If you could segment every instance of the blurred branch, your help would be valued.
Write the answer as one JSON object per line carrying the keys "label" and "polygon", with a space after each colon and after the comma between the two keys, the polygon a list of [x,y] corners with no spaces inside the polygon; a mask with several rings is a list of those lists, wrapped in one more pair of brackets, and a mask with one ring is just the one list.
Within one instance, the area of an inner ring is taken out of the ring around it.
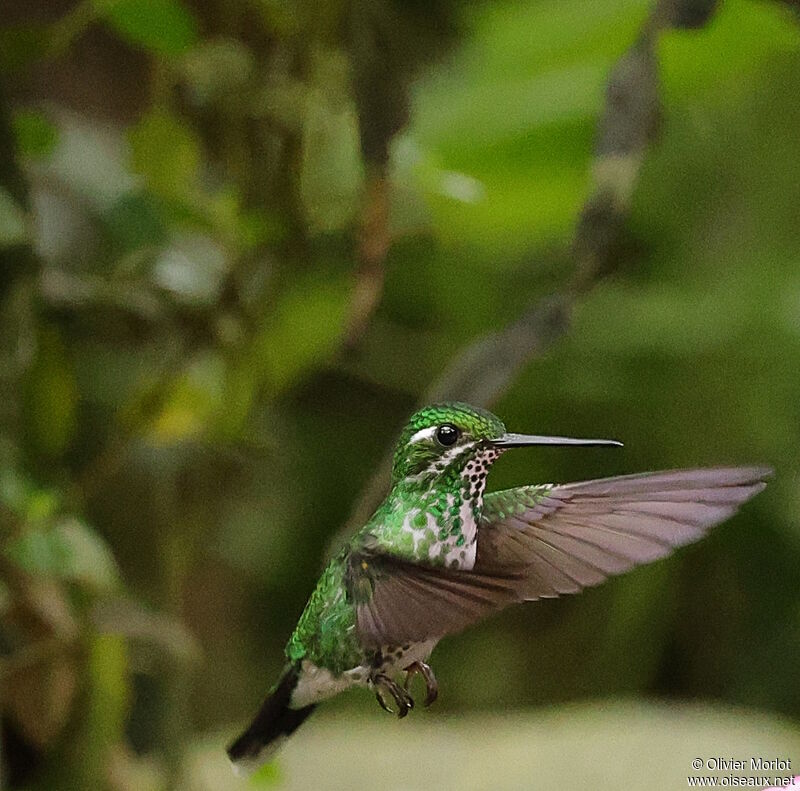
{"label": "blurred branch", "polygon": [[29,202],[29,191],[27,183],[18,162],[16,154],[16,146],[3,84],[0,81],[0,185],[5,188],[14,200],[27,210]]}
{"label": "blurred branch", "polygon": [[[570,329],[572,312],[579,300],[616,269],[619,261],[618,251],[634,190],[645,153],[657,134],[661,113],[657,57],[655,47],[659,33],[671,27],[700,27],[709,20],[716,6],[715,0],[659,0],[644,23],[637,40],[615,65],[608,79],[605,105],[599,122],[592,168],[593,186],[579,217],[571,246],[573,273],[564,291],[535,300],[517,319],[502,329],[478,339],[456,355],[438,378],[422,396],[421,404],[444,400],[461,400],[488,407],[499,398],[522,369],[535,358],[543,356]],[[354,530],[365,522],[383,497],[391,469],[391,453],[387,452],[382,462],[363,490],[346,525],[331,544],[335,548]]]}
{"label": "blurred branch", "polygon": [[[121,635],[131,642],[138,642],[150,649],[155,649],[157,656],[178,665],[193,665],[199,663],[203,652],[198,641],[179,619],[163,612],[151,610],[132,598],[117,597],[103,600],[95,604],[91,613],[92,621],[100,633]],[[146,665],[142,668],[141,662],[137,669],[149,669]]]}
{"label": "blurred branch", "polygon": [[358,247],[358,265],[345,334],[345,344],[348,349],[354,347],[362,336],[381,299],[385,277],[385,260],[391,243],[389,225],[389,184],[385,165],[376,165],[368,177]]}
{"label": "blurred branch", "polygon": [[[391,24],[391,14],[388,6],[377,12],[367,4],[355,3],[349,25],[349,37],[353,67],[353,89],[358,115],[361,154],[367,170],[367,176],[357,252],[358,266],[345,334],[345,348],[352,348],[357,345],[381,299],[385,277],[384,266],[390,243],[389,226],[389,191],[388,174],[389,148],[392,138],[408,121],[408,87],[404,70],[396,63],[392,49],[391,31],[386,29]],[[384,21],[382,14],[386,14],[390,21]]]}
{"label": "blurred branch", "polygon": [[[29,210],[30,196],[28,184],[18,160],[14,133],[12,127],[10,110],[7,103],[3,84],[0,81],[0,189],[4,189],[25,212]],[[0,304],[11,291],[11,287],[18,277],[26,273],[35,273],[38,269],[38,262],[29,244],[23,243],[0,249]]]}
{"label": "blurred branch", "polygon": [[96,4],[91,0],[83,0],[72,8],[51,26],[48,44],[44,54],[45,58],[57,59],[63,56],[67,52],[74,42],[82,36],[97,17]]}
{"label": "blurred branch", "polygon": [[[355,0],[349,16],[347,37],[353,65],[353,91],[358,114],[361,154],[367,170],[367,178],[358,244],[356,280],[344,337],[345,348],[351,349],[358,344],[381,300],[385,277],[385,262],[391,243],[389,217],[390,191],[388,172],[391,142],[408,121],[410,110],[409,87],[414,76],[425,59],[440,53],[454,29],[452,10],[447,1],[430,2],[415,9],[408,4],[389,0]],[[415,41],[414,48],[402,47],[402,41]]]}
{"label": "blurred branch", "polygon": [[46,662],[64,651],[64,641],[56,637],[48,637],[26,644],[9,655],[0,657],[0,683],[5,685],[13,674],[19,671],[26,670],[32,666]]}

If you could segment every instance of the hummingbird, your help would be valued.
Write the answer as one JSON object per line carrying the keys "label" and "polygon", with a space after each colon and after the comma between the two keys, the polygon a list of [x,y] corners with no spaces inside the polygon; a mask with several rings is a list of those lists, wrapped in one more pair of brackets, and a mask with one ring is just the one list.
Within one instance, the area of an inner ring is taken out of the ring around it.
{"label": "hummingbird", "polygon": [[236,769],[245,772],[268,760],[280,744],[302,724],[320,702],[355,686],[373,691],[381,707],[404,718],[414,706],[409,683],[418,674],[425,681],[425,706],[436,700],[439,685],[427,660],[438,641],[511,604],[574,593],[638,566],[665,557],[676,548],[696,541],[763,489],[772,470],[761,466],[723,467],[652,472],[565,484],[527,485],[485,494],[486,479],[494,461],[509,449],[536,446],[621,446],[618,441],[509,433],[497,415],[464,403],[455,402],[430,405],[414,413],[399,437],[393,458],[391,486],[385,499],[373,515],[326,566],[285,648],[286,665],[249,727],[226,750]]}

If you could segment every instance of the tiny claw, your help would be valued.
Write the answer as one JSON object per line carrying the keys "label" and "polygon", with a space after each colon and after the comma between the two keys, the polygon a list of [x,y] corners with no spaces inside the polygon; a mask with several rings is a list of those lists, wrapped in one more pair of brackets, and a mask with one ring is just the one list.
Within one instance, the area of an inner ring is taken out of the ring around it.
{"label": "tiny claw", "polygon": [[[388,676],[382,673],[374,676],[372,680],[376,688],[376,698],[383,709],[390,713],[396,713],[399,718],[404,718],[413,707],[414,702],[410,695],[392,679]],[[384,690],[390,694],[397,706],[396,712],[387,705],[382,694]]]}
{"label": "tiny claw", "polygon": [[381,688],[376,688],[375,695],[376,699],[383,710],[391,714],[397,713],[385,702],[381,692]]}
{"label": "tiny claw", "polygon": [[438,698],[438,683],[430,666],[424,662],[416,661],[406,668],[405,690],[408,691],[413,677],[418,674],[422,676],[426,684],[426,697],[424,703],[425,708],[429,706]]}

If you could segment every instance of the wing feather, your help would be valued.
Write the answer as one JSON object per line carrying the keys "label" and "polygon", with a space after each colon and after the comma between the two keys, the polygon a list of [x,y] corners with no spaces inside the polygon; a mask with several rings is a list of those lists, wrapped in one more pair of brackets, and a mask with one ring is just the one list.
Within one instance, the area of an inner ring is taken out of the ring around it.
{"label": "wing feather", "polygon": [[446,569],[403,560],[365,547],[350,556],[348,591],[356,605],[358,635],[366,645],[378,647],[436,639],[462,629],[485,616],[517,601],[554,597],[602,583],[608,577],[663,557],[678,547],[697,541],[714,525],[733,515],[740,505],[762,490],[772,471],[760,466],[669,471],[626,476],[563,485],[516,488],[486,495],[479,531],[475,567],[472,571]]}
{"label": "wing feather", "polygon": [[[486,575],[419,565],[386,555],[354,554],[351,558],[350,573],[357,576],[369,574],[372,587],[371,596],[361,598],[356,607],[356,624],[359,636],[365,645],[378,648],[435,639],[445,634],[459,631],[477,620],[518,600],[517,590],[521,581],[520,573]],[[363,580],[354,581],[357,590],[363,590]],[[367,570],[362,569],[364,560],[367,564]]]}
{"label": "wing feather", "polygon": [[[474,570],[486,572],[512,567],[530,569],[530,574],[520,591],[526,599],[540,598],[539,587],[533,577],[544,572],[540,562],[542,555],[584,587],[600,583],[607,577],[665,556],[676,548],[699,540],[713,526],[731,516],[741,504],[762,490],[772,470],[764,467],[739,467],[671,471],[624,476],[549,487],[523,487],[486,495]],[[554,578],[547,572],[548,582]]]}

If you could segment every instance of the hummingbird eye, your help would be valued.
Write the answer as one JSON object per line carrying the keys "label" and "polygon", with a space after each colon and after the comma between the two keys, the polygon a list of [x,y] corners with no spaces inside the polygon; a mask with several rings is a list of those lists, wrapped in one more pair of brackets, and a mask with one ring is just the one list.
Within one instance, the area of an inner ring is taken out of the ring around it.
{"label": "hummingbird eye", "polygon": [[448,447],[454,445],[460,436],[460,432],[457,427],[449,423],[445,423],[438,427],[435,435],[438,442],[443,446]]}

